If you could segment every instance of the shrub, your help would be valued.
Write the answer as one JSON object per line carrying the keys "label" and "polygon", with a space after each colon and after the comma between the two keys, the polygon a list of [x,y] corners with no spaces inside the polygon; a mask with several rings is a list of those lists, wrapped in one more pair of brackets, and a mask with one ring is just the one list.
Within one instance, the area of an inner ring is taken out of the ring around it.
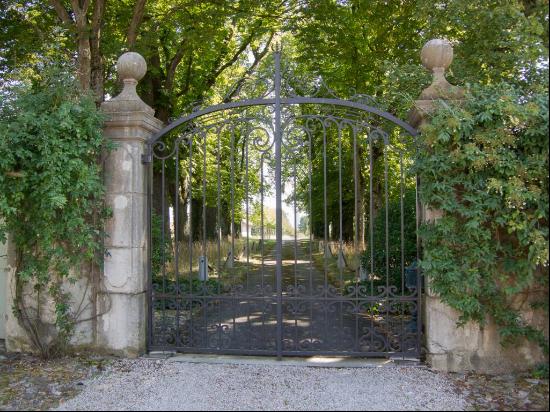
{"label": "shrub", "polygon": [[430,208],[444,210],[444,216],[435,223],[424,224],[421,230],[423,257],[421,267],[430,280],[430,286],[444,301],[461,313],[460,322],[475,321],[483,324],[490,315],[498,325],[504,344],[518,337],[524,337],[537,342],[548,352],[548,344],[543,332],[523,319],[516,301],[530,302],[533,307],[548,309],[548,156],[548,92],[525,93],[507,84],[469,87],[465,101],[460,105],[442,105],[429,124],[423,130],[416,169],[420,179],[420,198]]}
{"label": "shrub", "polygon": [[[102,118],[91,96],[83,95],[72,79],[59,70],[45,73],[42,81],[2,94],[0,126],[0,241],[5,242],[9,232],[16,250],[16,291],[14,313],[35,348],[44,356],[50,355],[69,341],[75,323],[79,314],[71,312],[70,297],[63,288],[65,280],[75,282],[77,274],[74,269],[92,262],[102,255],[103,222],[107,214],[103,201],[104,190],[100,167],[102,154],[106,148],[101,128]],[[44,332],[53,328],[43,320],[40,311],[40,295],[47,293],[54,299],[56,319],[53,339]],[[30,304],[23,296],[31,286],[34,291],[35,304]]]}
{"label": "shrub", "polygon": [[161,273],[164,266],[165,265],[172,261],[173,254],[171,245],[170,232],[166,233],[163,241],[162,230],[162,217],[153,212],[151,218],[151,269],[153,278]]}

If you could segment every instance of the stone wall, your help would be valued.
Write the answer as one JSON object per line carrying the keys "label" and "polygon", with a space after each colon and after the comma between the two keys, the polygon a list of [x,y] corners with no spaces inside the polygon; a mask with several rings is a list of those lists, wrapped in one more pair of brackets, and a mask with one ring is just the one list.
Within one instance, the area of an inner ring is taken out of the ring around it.
{"label": "stone wall", "polygon": [[[74,277],[78,279],[75,283],[66,282],[63,286],[63,291],[69,293],[71,297],[71,311],[75,316],[77,321],[71,343],[74,347],[93,346],[95,334],[93,328],[95,320],[94,316],[95,310],[93,289],[91,285],[91,279],[89,275],[89,268],[75,268]],[[30,352],[32,349],[26,333],[21,327],[12,310],[15,296],[15,252],[9,240],[7,245],[6,288],[2,290],[6,298],[5,324],[6,336],[6,349],[11,352]],[[31,312],[39,308],[41,314],[40,318],[44,324],[43,334],[48,342],[55,334],[55,311],[53,302],[50,296],[46,293],[41,294],[39,300],[31,285],[28,285],[24,292],[25,305]]]}

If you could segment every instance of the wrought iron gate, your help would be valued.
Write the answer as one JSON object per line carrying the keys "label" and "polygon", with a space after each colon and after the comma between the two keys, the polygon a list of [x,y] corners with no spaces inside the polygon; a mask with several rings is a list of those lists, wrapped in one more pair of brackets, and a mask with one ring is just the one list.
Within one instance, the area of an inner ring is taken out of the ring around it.
{"label": "wrought iron gate", "polygon": [[[278,51],[272,55],[272,71],[268,76],[239,82],[220,104],[197,109],[167,126],[150,140],[143,161],[149,165],[150,255],[148,349],[192,352],[285,355],[416,356],[420,355],[421,315],[421,282],[415,267],[418,256],[416,178],[410,171],[414,154],[416,129],[376,107],[368,96],[358,95],[342,101],[317,77],[302,79],[283,69]],[[245,96],[241,101],[230,101],[233,95]]]}

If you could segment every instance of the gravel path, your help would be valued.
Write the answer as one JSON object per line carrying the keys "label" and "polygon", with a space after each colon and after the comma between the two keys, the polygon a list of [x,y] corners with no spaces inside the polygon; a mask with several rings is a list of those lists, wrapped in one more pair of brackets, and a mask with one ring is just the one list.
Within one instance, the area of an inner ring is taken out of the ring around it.
{"label": "gravel path", "polygon": [[58,410],[464,410],[468,405],[464,398],[456,393],[450,380],[443,375],[432,372],[425,368],[392,366],[361,368],[320,368],[287,366],[237,365],[174,362],[169,360],[138,359],[117,361],[102,375],[84,383],[86,387],[77,397],[62,404]]}

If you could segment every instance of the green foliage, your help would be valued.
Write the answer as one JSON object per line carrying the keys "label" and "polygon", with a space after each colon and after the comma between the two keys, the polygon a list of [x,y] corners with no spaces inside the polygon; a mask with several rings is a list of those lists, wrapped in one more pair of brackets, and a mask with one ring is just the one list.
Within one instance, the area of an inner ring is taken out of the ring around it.
{"label": "green foliage", "polygon": [[169,238],[169,233],[165,233],[163,242],[162,227],[162,217],[153,212],[151,222],[151,241],[152,245],[151,256],[151,267],[153,276],[159,275],[164,265],[169,263],[173,258],[170,236]]}
{"label": "green foliage", "polygon": [[216,279],[210,278],[206,281],[202,281],[197,278],[190,279],[185,276],[180,276],[177,282],[173,273],[171,274],[167,274],[166,277],[160,276],[153,276],[153,283],[158,290],[174,290],[179,287],[179,291],[183,294],[187,294],[202,295],[204,293],[206,296],[215,294],[218,289],[223,290],[222,283]]}
{"label": "green foliage", "polygon": [[547,363],[544,363],[537,365],[532,372],[532,376],[535,378],[540,379],[548,379],[549,377],[549,364]]}
{"label": "green foliage", "polygon": [[425,34],[427,38],[444,37],[450,40],[454,45],[454,58],[449,78],[452,84],[474,83],[491,84],[504,81],[526,88],[540,85],[539,80],[547,71],[547,66],[541,65],[543,61],[548,61],[548,2],[544,0],[444,0],[436,5],[430,0],[419,0],[416,11],[418,17],[429,16]]}
{"label": "green foliage", "polygon": [[540,344],[547,351],[549,345],[542,332],[521,317],[516,303],[519,298],[548,302],[548,169],[549,165],[548,118],[548,92],[526,93],[506,83],[491,86],[474,86],[469,89],[466,100],[459,106],[442,105],[430,124],[422,130],[423,136],[416,169],[421,181],[421,200],[431,208],[444,211],[444,216],[434,224],[426,224],[421,229],[423,256],[421,266],[433,289],[447,304],[461,312],[460,322],[475,321],[484,323],[490,315],[496,322],[505,343],[519,337],[525,337]]}
{"label": "green foliage", "polygon": [[[101,254],[103,220],[107,214],[103,204],[104,191],[99,161],[106,147],[101,131],[102,119],[91,98],[82,95],[71,79],[63,72],[54,70],[44,74],[43,79],[30,87],[13,90],[9,97],[9,104],[1,103],[2,114],[0,124],[0,241],[5,241],[8,232],[17,250],[16,272],[17,293],[14,311],[36,347],[45,356],[50,354],[54,345],[68,341],[78,314],[69,312],[70,297],[61,287],[63,280],[77,281],[78,269],[92,262]],[[32,286],[39,297],[40,293],[49,292],[55,303],[57,336],[51,344],[41,332],[40,311],[27,306],[22,297],[26,285]]]}

